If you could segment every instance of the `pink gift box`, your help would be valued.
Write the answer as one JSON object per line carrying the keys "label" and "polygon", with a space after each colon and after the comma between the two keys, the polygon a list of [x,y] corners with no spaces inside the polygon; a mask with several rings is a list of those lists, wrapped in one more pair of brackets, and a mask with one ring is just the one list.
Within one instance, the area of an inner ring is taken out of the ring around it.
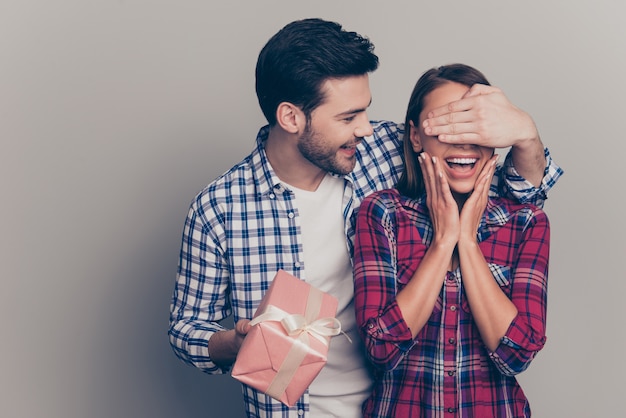
{"label": "pink gift box", "polygon": [[251,323],[253,325],[243,342],[232,370],[232,377],[290,406],[294,405],[326,364],[328,349],[331,337],[341,332],[339,321],[335,319],[338,303],[336,298],[314,287],[282,270],[279,270],[257,310]]}

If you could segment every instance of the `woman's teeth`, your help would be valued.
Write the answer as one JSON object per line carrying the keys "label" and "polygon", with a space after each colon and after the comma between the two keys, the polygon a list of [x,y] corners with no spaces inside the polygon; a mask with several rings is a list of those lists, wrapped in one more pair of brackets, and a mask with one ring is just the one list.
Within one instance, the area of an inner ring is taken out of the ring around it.
{"label": "woman's teeth", "polygon": [[446,159],[447,164],[450,166],[455,165],[459,165],[463,166],[468,165],[473,165],[477,162],[477,158],[449,158],[451,159]]}

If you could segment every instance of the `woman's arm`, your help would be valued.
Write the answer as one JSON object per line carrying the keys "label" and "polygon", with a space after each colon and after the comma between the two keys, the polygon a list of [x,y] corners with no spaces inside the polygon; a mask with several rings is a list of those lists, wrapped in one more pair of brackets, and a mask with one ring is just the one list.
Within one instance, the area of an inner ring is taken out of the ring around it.
{"label": "woman's arm", "polygon": [[459,254],[462,278],[466,296],[475,322],[483,340],[489,351],[493,351],[497,348],[517,313],[517,308],[502,290],[495,280],[479,247],[474,238],[474,242],[459,242]]}
{"label": "woman's arm", "polygon": [[512,375],[524,371],[544,345],[546,340],[547,292],[548,282],[548,272],[550,241],[550,230],[548,218],[542,210],[538,209],[531,215],[518,248],[517,257],[511,276],[511,301],[516,307],[518,312],[495,351],[491,354],[491,358],[502,373]]}
{"label": "woman's arm", "polygon": [[372,194],[364,199],[360,206],[356,222],[354,255],[353,259],[355,295],[354,299],[356,319],[360,334],[364,342],[369,359],[375,367],[385,370],[394,369],[414,344],[411,333],[396,302],[396,294],[398,286],[398,276],[395,247],[396,239],[394,231],[395,219],[389,208],[395,200],[386,192]]}
{"label": "woman's arm", "polygon": [[517,257],[511,265],[510,288],[510,295],[505,294],[494,278],[477,243],[467,239],[460,240],[459,249],[463,284],[473,317],[493,361],[503,374],[514,375],[526,369],[545,342],[548,261],[549,255],[549,223],[544,211],[537,209],[533,213],[521,218],[526,223],[523,235],[516,252]]}
{"label": "woman's arm", "polygon": [[439,294],[447,271],[451,270],[450,266],[454,249],[459,238],[460,223],[458,206],[451,193],[445,176],[441,175],[440,161],[423,152],[418,158],[423,175],[426,192],[426,199],[433,227],[433,239],[431,243],[410,280],[397,296],[397,303],[415,339],[430,317]]}
{"label": "woman's arm", "polygon": [[463,206],[460,217],[460,232],[458,244],[458,250],[461,273],[466,296],[471,309],[473,318],[480,332],[482,339],[490,351],[495,350],[517,313],[517,309],[503,292],[495,280],[479,247],[477,239],[477,232],[488,202],[489,186],[496,160],[492,158],[491,163],[484,168],[489,169],[486,175],[482,174],[476,182],[474,190]]}

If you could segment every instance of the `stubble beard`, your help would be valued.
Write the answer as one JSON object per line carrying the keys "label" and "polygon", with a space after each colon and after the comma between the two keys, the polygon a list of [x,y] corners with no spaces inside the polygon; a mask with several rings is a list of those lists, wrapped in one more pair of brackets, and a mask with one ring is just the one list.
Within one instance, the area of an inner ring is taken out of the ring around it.
{"label": "stubble beard", "polygon": [[323,138],[311,129],[310,124],[307,124],[305,130],[298,141],[298,148],[303,157],[316,166],[328,172],[343,175],[351,173],[355,166],[356,162],[356,157],[342,161],[338,155],[338,150],[327,145]]}

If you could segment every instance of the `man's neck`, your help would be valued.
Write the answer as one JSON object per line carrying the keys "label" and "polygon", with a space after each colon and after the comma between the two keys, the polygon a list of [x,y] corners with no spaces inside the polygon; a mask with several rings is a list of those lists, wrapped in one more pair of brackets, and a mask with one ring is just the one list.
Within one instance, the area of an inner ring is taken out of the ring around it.
{"label": "man's neck", "polygon": [[278,178],[282,181],[297,188],[308,191],[315,191],[326,175],[326,171],[316,166],[302,156],[297,146],[297,138],[283,131],[271,129],[268,137],[265,143],[265,151],[270,164]]}

